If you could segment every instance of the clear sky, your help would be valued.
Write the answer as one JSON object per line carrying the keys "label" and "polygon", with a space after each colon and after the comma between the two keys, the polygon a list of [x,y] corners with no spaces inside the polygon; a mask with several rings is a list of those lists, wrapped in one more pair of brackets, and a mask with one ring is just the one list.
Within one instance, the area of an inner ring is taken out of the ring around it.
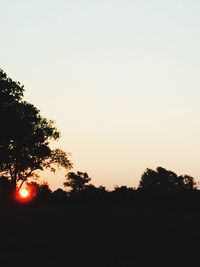
{"label": "clear sky", "polygon": [[[63,136],[57,145],[71,152],[75,170],[87,171],[96,185],[104,184],[109,188],[114,185],[137,186],[141,175],[147,167],[154,168],[161,166],[181,174],[189,174],[200,180],[200,57],[200,2],[195,0],[57,0],[0,0],[0,23],[1,27],[0,44],[0,66],[10,77],[23,83],[26,89],[26,99],[35,104],[47,118],[54,119]],[[64,177],[61,172],[56,176],[50,176],[50,182],[53,189],[62,185]]]}

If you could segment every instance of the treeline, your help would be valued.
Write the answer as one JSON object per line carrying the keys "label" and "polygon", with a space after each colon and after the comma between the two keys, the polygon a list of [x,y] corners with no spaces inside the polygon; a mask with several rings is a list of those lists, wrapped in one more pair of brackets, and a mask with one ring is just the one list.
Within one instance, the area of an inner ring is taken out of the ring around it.
{"label": "treeline", "polygon": [[[146,202],[147,199],[151,201],[156,200],[169,200],[179,200],[188,196],[200,197],[199,190],[197,190],[197,185],[193,177],[186,175],[179,176],[175,173],[159,166],[156,170],[148,169],[145,171],[141,177],[138,188],[134,188],[125,186],[115,186],[114,189],[109,191],[103,186],[96,187],[91,181],[92,180],[86,172],[69,172],[66,177],[66,181],[62,184],[66,187],[66,191],[60,188],[54,191],[52,191],[47,183],[40,184],[34,181],[28,182],[27,181],[26,186],[30,191],[35,193],[33,200],[51,201],[60,202],[70,201],[74,202],[78,201],[89,201],[117,203],[121,202],[132,203],[135,201]],[[0,197],[7,200],[12,192],[12,183],[8,177],[2,176],[0,179]]]}

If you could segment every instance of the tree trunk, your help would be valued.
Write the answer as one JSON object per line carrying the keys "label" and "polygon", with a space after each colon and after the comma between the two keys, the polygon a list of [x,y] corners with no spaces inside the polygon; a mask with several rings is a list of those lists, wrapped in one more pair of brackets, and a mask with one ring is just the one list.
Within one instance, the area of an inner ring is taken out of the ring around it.
{"label": "tree trunk", "polygon": [[11,194],[13,197],[13,193],[14,195],[17,187],[17,175],[15,172],[12,176],[11,174]]}

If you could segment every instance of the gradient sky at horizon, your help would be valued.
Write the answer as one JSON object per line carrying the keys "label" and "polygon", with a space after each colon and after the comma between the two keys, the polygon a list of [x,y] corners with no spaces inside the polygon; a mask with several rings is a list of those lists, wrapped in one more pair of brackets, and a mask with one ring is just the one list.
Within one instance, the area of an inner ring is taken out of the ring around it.
{"label": "gradient sky at horizon", "polygon": [[[105,0],[53,0],[0,0],[1,47],[0,51],[1,67],[12,78],[25,85],[26,92],[25,97],[39,108],[44,116],[53,119],[63,135],[57,145],[72,153],[72,160],[74,164],[74,170],[87,171],[96,185],[104,184],[108,188],[117,185],[137,186],[140,177],[146,168],[154,168],[161,166],[181,174],[189,174],[200,180],[200,124],[199,120],[200,108],[199,102],[200,96],[200,2],[196,0]],[[55,176],[51,174],[49,180],[52,188],[61,187],[64,179],[63,172]],[[48,174],[44,174],[47,180]]]}

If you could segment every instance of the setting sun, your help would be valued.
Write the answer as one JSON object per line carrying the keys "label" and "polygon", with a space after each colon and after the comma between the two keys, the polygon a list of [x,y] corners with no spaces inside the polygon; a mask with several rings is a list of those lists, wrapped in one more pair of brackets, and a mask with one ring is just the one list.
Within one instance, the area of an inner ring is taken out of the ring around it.
{"label": "setting sun", "polygon": [[20,194],[22,198],[27,198],[29,195],[29,193],[27,189],[23,189],[19,191],[19,195]]}
{"label": "setting sun", "polygon": [[18,190],[16,190],[15,196],[18,201],[25,203],[29,202],[35,198],[36,194],[36,188],[33,186],[27,186],[26,188],[22,188]]}

